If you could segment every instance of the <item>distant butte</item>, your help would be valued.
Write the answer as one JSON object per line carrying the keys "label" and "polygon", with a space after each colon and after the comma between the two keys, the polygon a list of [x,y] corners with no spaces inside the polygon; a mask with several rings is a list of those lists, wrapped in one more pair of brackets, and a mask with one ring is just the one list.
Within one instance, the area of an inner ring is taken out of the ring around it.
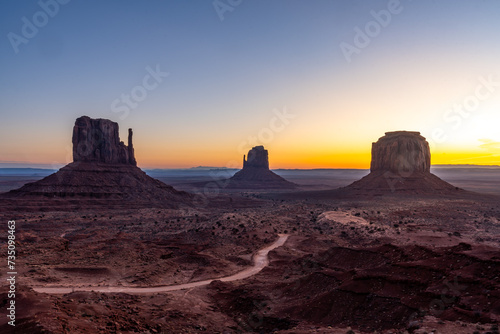
{"label": "distant butte", "polygon": [[119,140],[118,124],[106,119],[92,119],[87,116],[82,116],[76,120],[73,130],[73,135],[72,139],[73,147],[73,162],[90,162],[114,164],[123,164],[136,166],[137,165],[134,153],[132,138],[133,133],[131,128],[128,131],[128,146]]}
{"label": "distant butte", "polygon": [[372,144],[372,156],[370,174],[348,186],[347,189],[387,192],[428,193],[454,193],[461,189],[455,187],[439,178],[430,172],[431,156],[428,142],[419,132],[401,131],[388,132],[376,142]]}
{"label": "distant butte", "polygon": [[254,146],[248,153],[248,155],[243,157],[243,168],[232,177],[230,178],[228,188],[270,189],[268,188],[277,189],[292,189],[297,186],[293,183],[288,181],[273,172],[269,168],[269,162],[268,151],[262,146]]}
{"label": "distant butte", "polygon": [[93,119],[85,115],[76,120],[73,130],[72,142],[73,146],[73,162],[60,169],[59,171],[33,183],[28,183],[19,189],[11,191],[3,196],[11,198],[50,198],[74,201],[77,200],[79,204],[89,203],[110,205],[114,203],[118,205],[127,206],[131,203],[138,204],[154,204],[164,207],[175,207],[184,202],[188,202],[194,196],[188,193],[175,190],[174,188],[146,175],[137,165],[134,153],[132,139],[133,131],[129,128],[128,145],[120,141],[118,123],[105,119]]}

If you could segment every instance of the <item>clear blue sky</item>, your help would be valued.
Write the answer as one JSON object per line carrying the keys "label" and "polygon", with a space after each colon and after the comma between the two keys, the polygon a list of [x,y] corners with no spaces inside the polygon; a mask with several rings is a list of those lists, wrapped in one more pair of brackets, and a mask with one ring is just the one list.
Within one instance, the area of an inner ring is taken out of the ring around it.
{"label": "clear blue sky", "polygon": [[[499,160],[500,87],[496,87],[465,116],[447,110],[466,101],[481,84],[480,78],[496,77],[500,81],[499,1],[401,0],[386,26],[379,25],[369,43],[347,60],[341,45],[345,43],[355,46],[355,27],[365,30],[367,24],[375,19],[371,13],[389,9],[391,1],[353,0],[337,1],[315,0],[244,0],[220,17],[211,0],[134,1],[130,0],[73,0],[61,5],[53,17],[46,15],[38,1],[3,0],[0,6],[1,58],[0,95],[0,160],[45,163],[68,163],[73,121],[82,115],[119,121],[123,141],[128,127],[134,128],[137,157],[141,167],[186,167],[200,165],[230,165],[254,144],[264,144],[271,151],[271,167],[368,167],[370,144],[388,130],[420,130],[430,141],[437,161],[445,163],[494,163]],[[31,23],[38,20],[38,32],[19,45],[13,47],[12,33],[23,38],[24,17]],[[148,94],[126,113],[115,111],[124,106],[122,96],[134,90]],[[157,67],[168,74],[158,83],[148,79],[151,90],[144,90],[144,78]],[[276,111],[286,109],[294,118],[270,128]],[[432,135],[436,129],[444,130],[442,136]],[[46,5],[57,0],[41,0]]]}

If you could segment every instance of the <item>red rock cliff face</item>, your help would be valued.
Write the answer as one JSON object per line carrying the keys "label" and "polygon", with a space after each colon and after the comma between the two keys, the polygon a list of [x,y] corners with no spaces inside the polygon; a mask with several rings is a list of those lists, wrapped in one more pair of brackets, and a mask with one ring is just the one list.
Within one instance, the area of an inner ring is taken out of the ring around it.
{"label": "red rock cliff face", "polygon": [[430,152],[429,145],[425,138],[418,132],[399,131],[395,132],[388,132],[375,143],[372,144],[372,152],[371,171],[390,171],[398,174],[420,172],[430,173]]}
{"label": "red rock cliff face", "polygon": [[128,147],[119,139],[118,124],[109,120],[103,119],[92,119],[86,116],[82,116],[76,120],[73,130],[73,135],[72,139],[73,147],[73,162],[95,162],[113,164],[117,164],[136,165],[132,141],[132,129],[129,129]]}

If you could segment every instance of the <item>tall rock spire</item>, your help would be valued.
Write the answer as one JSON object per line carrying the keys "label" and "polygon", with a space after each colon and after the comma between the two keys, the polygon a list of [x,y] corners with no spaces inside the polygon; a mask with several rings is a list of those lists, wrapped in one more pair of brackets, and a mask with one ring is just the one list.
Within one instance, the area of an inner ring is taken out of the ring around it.
{"label": "tall rock spire", "polygon": [[136,166],[137,164],[135,157],[134,151],[132,138],[133,136],[133,132],[131,128],[129,128],[128,131],[128,147],[127,145],[128,150],[128,154],[129,164]]}

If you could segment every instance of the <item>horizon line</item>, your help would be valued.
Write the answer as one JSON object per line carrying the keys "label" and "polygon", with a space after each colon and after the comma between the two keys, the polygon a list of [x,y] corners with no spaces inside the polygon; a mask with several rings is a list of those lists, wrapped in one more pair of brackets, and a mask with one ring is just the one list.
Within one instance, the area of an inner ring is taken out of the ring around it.
{"label": "horizon line", "polygon": [[[53,170],[57,170],[67,165],[64,164],[53,164],[55,165],[40,163],[18,162],[0,162],[0,169],[32,169]],[[230,168],[222,166],[203,166],[181,167],[152,167],[144,166],[139,168],[146,170],[197,170],[239,170],[242,168]],[[346,170],[370,170],[370,168],[359,168],[337,167],[300,168],[295,168],[291,167],[287,168],[279,167],[269,169],[273,170]],[[471,164],[431,164],[431,167],[445,167],[449,166],[454,167],[500,167],[500,165]],[[2,166],[10,164],[17,166]]]}

